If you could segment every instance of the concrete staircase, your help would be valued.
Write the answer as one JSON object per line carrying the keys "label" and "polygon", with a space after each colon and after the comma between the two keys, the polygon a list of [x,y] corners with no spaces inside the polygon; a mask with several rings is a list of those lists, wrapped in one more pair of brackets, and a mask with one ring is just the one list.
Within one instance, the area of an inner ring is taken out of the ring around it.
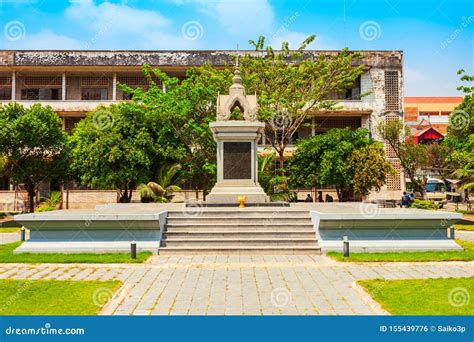
{"label": "concrete staircase", "polygon": [[168,213],[167,224],[159,251],[159,255],[202,254],[321,254],[318,246],[310,216],[308,211],[296,211],[283,208],[278,208],[266,210],[259,210],[231,208],[224,210],[218,210],[205,207],[202,212],[192,215],[179,211],[172,211]]}

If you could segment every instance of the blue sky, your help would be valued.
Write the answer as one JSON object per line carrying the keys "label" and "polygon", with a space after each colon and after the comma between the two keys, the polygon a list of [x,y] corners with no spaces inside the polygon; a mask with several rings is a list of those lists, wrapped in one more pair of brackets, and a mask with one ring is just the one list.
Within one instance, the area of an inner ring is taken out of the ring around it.
{"label": "blue sky", "polygon": [[339,49],[346,46],[352,49],[404,50],[405,60],[405,96],[446,96],[457,95],[456,87],[459,83],[456,71],[462,67],[472,74],[474,62],[474,1],[462,0],[378,0],[374,1],[362,0],[283,0],[279,1],[263,0],[125,0],[0,0],[0,49],[134,49],[141,50],[208,49],[249,49],[248,40],[264,34],[275,47],[288,40],[295,49],[303,39],[312,33],[317,35],[316,41],[309,47],[316,49]]}

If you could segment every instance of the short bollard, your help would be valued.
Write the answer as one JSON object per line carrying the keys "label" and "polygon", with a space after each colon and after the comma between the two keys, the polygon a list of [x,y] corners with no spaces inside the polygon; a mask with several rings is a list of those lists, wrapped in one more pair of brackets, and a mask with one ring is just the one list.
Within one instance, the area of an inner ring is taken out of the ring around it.
{"label": "short bollard", "polygon": [[349,245],[348,236],[344,236],[343,239],[343,256],[345,257],[349,257]]}
{"label": "short bollard", "polygon": [[132,259],[136,259],[137,254],[136,243],[135,241],[132,241],[131,246],[131,257]]}
{"label": "short bollard", "polygon": [[26,239],[26,228],[24,227],[22,227],[20,231],[20,239],[21,241],[25,241]]}
{"label": "short bollard", "polygon": [[453,227],[449,227],[448,230],[448,238],[451,239],[455,239],[455,228]]}

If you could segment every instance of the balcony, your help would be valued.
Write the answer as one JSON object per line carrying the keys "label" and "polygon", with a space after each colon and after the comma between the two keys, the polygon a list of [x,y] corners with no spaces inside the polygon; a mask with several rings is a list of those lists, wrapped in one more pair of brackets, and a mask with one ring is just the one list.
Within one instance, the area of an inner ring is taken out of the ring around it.
{"label": "balcony", "polygon": [[[101,105],[107,106],[114,103],[118,103],[120,101],[106,100],[64,100],[66,101],[58,100],[17,100],[16,102],[28,108],[29,107],[37,103],[39,103],[44,106],[49,106],[55,111],[59,113],[76,112],[88,112],[93,110],[97,107]],[[0,104],[5,105],[12,101],[1,100]]]}

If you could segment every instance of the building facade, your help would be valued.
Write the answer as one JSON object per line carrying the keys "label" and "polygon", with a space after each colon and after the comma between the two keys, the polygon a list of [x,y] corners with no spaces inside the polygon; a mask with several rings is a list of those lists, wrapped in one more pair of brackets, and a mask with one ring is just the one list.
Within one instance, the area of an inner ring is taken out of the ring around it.
{"label": "building facade", "polygon": [[[216,67],[226,67],[233,64],[234,56],[238,54],[256,54],[255,51],[56,51],[17,51],[5,50],[0,52],[0,103],[4,104],[15,101],[25,106],[30,106],[35,103],[51,106],[63,120],[63,129],[69,133],[73,130],[75,124],[89,112],[100,105],[106,105],[129,99],[129,95],[123,92],[116,86],[119,82],[134,87],[147,88],[147,81],[141,70],[144,64],[159,68],[171,76],[184,78],[187,69],[209,63]],[[364,72],[354,85],[343,94],[334,94],[334,98],[339,102],[341,109],[329,112],[319,111],[311,113],[311,128],[302,128],[294,135],[294,140],[307,136],[323,133],[331,128],[366,127],[372,136],[378,139],[374,128],[379,120],[402,119],[403,99],[403,53],[399,51],[364,51],[364,58],[359,62],[365,66]],[[387,184],[380,192],[371,195],[371,199],[398,199],[404,188],[404,183],[399,163],[391,151],[387,149],[387,156],[398,174],[389,176]],[[312,56],[337,54],[337,51],[307,51],[308,55]],[[3,183],[3,193],[13,190]],[[368,94],[360,99],[359,94]],[[266,144],[263,138],[262,145]]]}
{"label": "building facade", "polygon": [[463,101],[463,97],[404,97],[404,118],[405,122],[412,130],[415,134],[430,127],[444,135],[446,134],[449,121],[449,114]]}

